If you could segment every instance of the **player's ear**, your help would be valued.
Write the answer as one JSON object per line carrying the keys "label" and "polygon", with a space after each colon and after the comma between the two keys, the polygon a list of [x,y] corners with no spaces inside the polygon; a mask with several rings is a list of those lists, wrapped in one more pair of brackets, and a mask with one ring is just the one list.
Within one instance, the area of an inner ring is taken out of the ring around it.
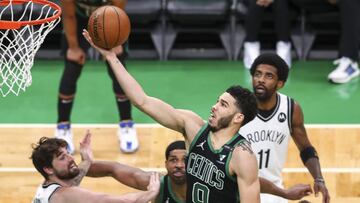
{"label": "player's ear", "polygon": [[284,81],[280,81],[280,79],[277,83],[277,90],[281,89],[284,85]]}
{"label": "player's ear", "polygon": [[244,119],[244,114],[240,113],[236,113],[234,117],[234,122],[237,123],[242,123]]}
{"label": "player's ear", "polygon": [[48,175],[52,175],[54,172],[53,168],[51,167],[44,167],[43,169]]}

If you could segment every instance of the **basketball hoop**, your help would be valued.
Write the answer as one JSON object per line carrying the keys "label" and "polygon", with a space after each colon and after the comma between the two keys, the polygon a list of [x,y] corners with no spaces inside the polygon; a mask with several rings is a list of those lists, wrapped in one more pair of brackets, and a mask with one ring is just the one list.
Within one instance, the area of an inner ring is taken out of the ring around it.
{"label": "basketball hoop", "polygon": [[61,8],[55,3],[45,0],[2,0],[0,3],[0,91],[3,97],[7,96],[10,93],[18,95],[21,90],[23,91],[32,84],[31,70],[34,62],[34,58],[38,50],[49,32],[60,22]]}

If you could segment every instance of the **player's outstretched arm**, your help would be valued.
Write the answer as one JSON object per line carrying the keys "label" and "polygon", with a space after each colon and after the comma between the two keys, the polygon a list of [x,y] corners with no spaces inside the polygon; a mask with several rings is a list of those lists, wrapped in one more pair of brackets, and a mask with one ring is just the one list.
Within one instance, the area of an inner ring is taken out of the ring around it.
{"label": "player's outstretched arm", "polygon": [[260,185],[260,192],[262,193],[266,193],[282,197],[286,199],[293,200],[299,200],[306,196],[310,195],[312,192],[311,186],[307,184],[298,184],[291,187],[287,189],[280,188],[270,181],[264,178],[259,177]]}
{"label": "player's outstretched arm", "polygon": [[258,167],[256,158],[251,149],[249,145],[245,144],[242,144],[234,149],[233,155],[231,159],[230,166],[230,173],[235,173],[237,180],[238,187],[240,198],[241,203],[260,203],[260,185],[258,177]]}
{"label": "player's outstretched arm", "polygon": [[174,108],[170,105],[161,100],[147,95],[139,84],[127,71],[118,59],[115,54],[112,50],[107,50],[97,47],[92,41],[90,37],[88,32],[84,30],[83,34],[87,41],[102,54],[109,63],[119,83],[127,96],[132,103],[133,104],[142,111],[150,116],[155,120],[164,126],[182,133],[185,133],[186,123],[192,123],[199,124],[200,128],[203,124],[203,120],[199,116],[194,113],[189,112],[185,113]]}
{"label": "player's outstretched arm", "polygon": [[147,188],[148,190],[149,191],[133,193],[126,194],[126,197],[130,199],[131,200],[135,200],[136,203],[140,203],[144,202],[148,203],[149,201],[156,200],[154,199],[158,196],[160,189],[160,177],[158,173],[154,172],[152,172],[150,176],[149,184]]}
{"label": "player's outstretched arm", "polygon": [[151,172],[146,172],[138,168],[133,167],[116,162],[110,161],[94,161],[91,165],[91,166],[88,172],[87,176],[94,177],[101,177],[110,176],[112,177],[121,183],[133,188],[135,188],[141,190],[146,190],[150,180]]}
{"label": "player's outstretched arm", "polygon": [[150,180],[147,191],[143,191],[134,193],[130,193],[122,195],[118,195],[118,196],[95,192],[90,191],[86,189],[75,186],[71,187],[62,187],[57,190],[51,197],[51,202],[62,203],[70,203],[68,202],[75,203],[147,203],[153,200],[158,195],[160,187],[160,182],[158,173],[153,173],[150,178]]}
{"label": "player's outstretched arm", "polygon": [[315,196],[318,196],[318,193],[321,192],[323,197],[323,203],[330,203],[330,195],[324,181],[322,174],[318,155],[315,148],[311,144],[308,138],[304,124],[304,118],[302,110],[299,104],[295,102],[294,109],[292,121],[292,136],[295,143],[300,152],[301,158],[304,164],[308,169],[310,173],[314,179],[314,190]]}

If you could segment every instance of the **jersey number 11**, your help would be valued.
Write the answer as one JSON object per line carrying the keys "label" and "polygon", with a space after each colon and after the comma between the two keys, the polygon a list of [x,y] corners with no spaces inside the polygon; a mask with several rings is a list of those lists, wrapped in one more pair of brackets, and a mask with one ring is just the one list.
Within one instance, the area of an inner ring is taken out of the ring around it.
{"label": "jersey number 11", "polygon": [[259,169],[266,168],[267,168],[269,163],[270,149],[267,149],[266,151],[263,149],[258,152],[259,158]]}

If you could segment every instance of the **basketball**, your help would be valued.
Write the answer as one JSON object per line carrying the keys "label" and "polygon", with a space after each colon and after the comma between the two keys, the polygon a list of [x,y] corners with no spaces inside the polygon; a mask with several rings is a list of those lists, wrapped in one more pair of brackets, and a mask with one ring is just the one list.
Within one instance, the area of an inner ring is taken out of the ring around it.
{"label": "basketball", "polygon": [[121,45],[128,39],[130,32],[130,21],[126,13],[121,9],[115,6],[106,5],[98,8],[92,13],[89,19],[88,24],[88,32],[94,43],[96,45],[102,48],[109,49]]}

